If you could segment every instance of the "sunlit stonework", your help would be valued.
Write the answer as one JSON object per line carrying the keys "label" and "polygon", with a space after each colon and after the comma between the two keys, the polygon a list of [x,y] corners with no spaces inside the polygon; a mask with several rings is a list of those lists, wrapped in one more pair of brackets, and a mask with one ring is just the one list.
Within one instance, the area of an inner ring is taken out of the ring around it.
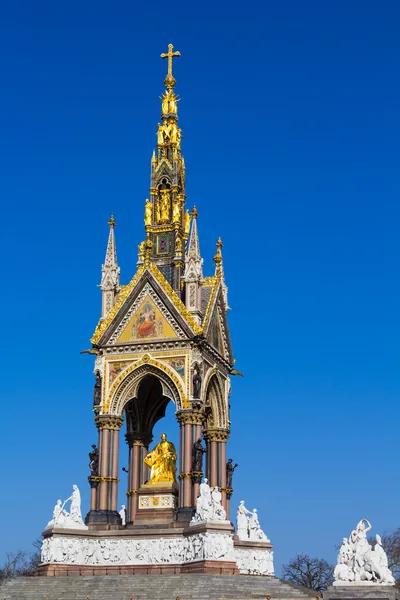
{"label": "sunlit stonework", "polygon": [[[161,114],[156,133],[156,146],[150,162],[150,197],[143,199],[144,239],[139,243],[136,270],[130,282],[120,285],[120,270],[117,260],[114,216],[109,221],[110,231],[100,286],[102,297],[101,315],[87,352],[96,356],[94,370],[96,379],[93,408],[99,437],[90,454],[90,507],[82,531],[66,537],[64,524],[71,521],[58,501],[51,526],[46,529],[42,557],[41,574],[74,574],[83,560],[87,573],[96,574],[101,567],[111,566],[114,572],[136,572],[138,566],[159,564],[159,571],[174,564],[177,571],[273,574],[271,543],[266,537],[243,541],[234,536],[234,528],[230,521],[233,463],[227,460],[226,446],[230,435],[229,399],[231,374],[235,373],[226,313],[228,309],[221,240],[217,241],[213,271],[204,277],[198,230],[198,210],[187,203],[185,182],[186,174],[181,145],[182,133],[178,123],[178,102],[172,70],[173,59],[181,55],[170,46],[163,56],[168,62],[165,90],[161,97]],[[180,436],[178,449],[164,435],[158,443],[153,442],[153,427],[164,415],[169,402],[174,403]],[[118,459],[123,427],[129,450],[127,475],[122,486]],[[148,528],[156,526],[158,533],[148,536]]]}

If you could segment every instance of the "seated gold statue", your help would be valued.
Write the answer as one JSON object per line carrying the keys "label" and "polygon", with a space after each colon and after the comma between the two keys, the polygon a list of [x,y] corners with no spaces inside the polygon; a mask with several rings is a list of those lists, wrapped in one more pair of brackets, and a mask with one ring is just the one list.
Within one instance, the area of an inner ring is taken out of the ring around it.
{"label": "seated gold statue", "polygon": [[170,482],[176,482],[176,465],[177,455],[175,447],[172,443],[167,441],[167,437],[164,432],[161,436],[161,440],[152,451],[147,454],[144,460],[145,464],[150,467],[150,477],[147,483]]}

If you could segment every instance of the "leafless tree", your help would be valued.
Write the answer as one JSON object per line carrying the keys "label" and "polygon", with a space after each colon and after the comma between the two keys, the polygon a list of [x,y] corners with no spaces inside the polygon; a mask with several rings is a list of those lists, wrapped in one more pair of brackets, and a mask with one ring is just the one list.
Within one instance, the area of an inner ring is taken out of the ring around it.
{"label": "leafless tree", "polygon": [[5,579],[14,578],[20,576],[33,576],[36,574],[40,561],[40,556],[41,540],[37,539],[33,543],[35,550],[30,554],[23,551],[12,552],[6,553],[6,559],[4,563],[0,568],[0,580]]}
{"label": "leafless tree", "polygon": [[292,583],[315,590],[316,592],[321,593],[333,582],[333,576],[334,566],[322,559],[310,557],[304,554],[300,554],[295,557],[286,565],[282,565],[282,575],[283,579]]}

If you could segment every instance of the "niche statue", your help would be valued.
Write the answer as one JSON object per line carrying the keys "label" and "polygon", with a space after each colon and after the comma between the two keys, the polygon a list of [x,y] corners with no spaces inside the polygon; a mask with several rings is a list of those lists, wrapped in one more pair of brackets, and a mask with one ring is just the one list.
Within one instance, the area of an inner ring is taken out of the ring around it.
{"label": "niche statue", "polygon": [[102,386],[101,376],[99,371],[96,371],[95,375],[96,379],[96,381],[94,387],[94,392],[93,405],[98,407],[101,403],[101,384]]}
{"label": "niche statue", "polygon": [[192,471],[196,473],[202,472],[202,468],[203,454],[207,451],[203,447],[201,437],[193,444],[192,457]]}
{"label": "niche statue", "polygon": [[148,481],[149,484],[163,482],[169,482],[176,483],[176,465],[177,455],[175,447],[172,443],[167,441],[167,437],[164,432],[161,436],[161,440],[152,451],[147,454],[144,460],[145,464],[150,467],[150,477]]}
{"label": "niche statue", "polygon": [[198,399],[200,398],[201,387],[202,383],[202,380],[199,369],[196,365],[194,372],[193,379],[193,398]]}
{"label": "niche statue", "polygon": [[228,489],[232,489],[232,483],[233,473],[235,469],[239,466],[237,463],[234,466],[232,458],[229,458],[227,463],[226,466],[226,484]]}
{"label": "niche statue", "polygon": [[94,443],[92,446],[92,451],[89,452],[89,458],[90,460],[89,464],[90,472],[91,476],[98,476],[99,466],[99,451],[96,445]]}

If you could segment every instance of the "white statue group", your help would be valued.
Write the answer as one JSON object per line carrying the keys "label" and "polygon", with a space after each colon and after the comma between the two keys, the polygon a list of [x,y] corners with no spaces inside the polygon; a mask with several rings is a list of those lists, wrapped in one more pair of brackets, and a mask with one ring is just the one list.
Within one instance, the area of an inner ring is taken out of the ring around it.
{"label": "white statue group", "polygon": [[[81,513],[81,497],[79,489],[77,485],[73,485],[73,491],[70,497],[63,502],[59,499],[54,507],[52,520],[47,524],[46,529],[57,528],[82,529],[89,529],[84,524]],[[65,508],[65,504],[70,501],[71,502],[70,507],[70,513]]]}
{"label": "white statue group", "polygon": [[196,511],[191,521],[191,524],[195,524],[201,522],[217,521],[222,522],[226,521],[226,512],[222,505],[222,495],[218,487],[209,488],[208,479],[205,478],[201,484],[199,490],[200,494],[197,499],[196,504]]}
{"label": "white statue group", "polygon": [[355,585],[360,584],[377,584],[394,585],[395,581],[388,567],[388,561],[387,556],[382,546],[381,538],[377,533],[374,548],[370,545],[367,538],[367,534],[370,530],[371,526],[368,520],[362,519],[358,524],[355,530],[353,530],[348,538],[343,538],[343,542],[340,549],[334,573],[335,580],[334,585],[338,586],[351,584]]}
{"label": "white statue group", "polygon": [[240,540],[263,541],[270,541],[260,527],[257,510],[250,511],[245,507],[243,499],[241,500],[237,512],[237,533]]}

